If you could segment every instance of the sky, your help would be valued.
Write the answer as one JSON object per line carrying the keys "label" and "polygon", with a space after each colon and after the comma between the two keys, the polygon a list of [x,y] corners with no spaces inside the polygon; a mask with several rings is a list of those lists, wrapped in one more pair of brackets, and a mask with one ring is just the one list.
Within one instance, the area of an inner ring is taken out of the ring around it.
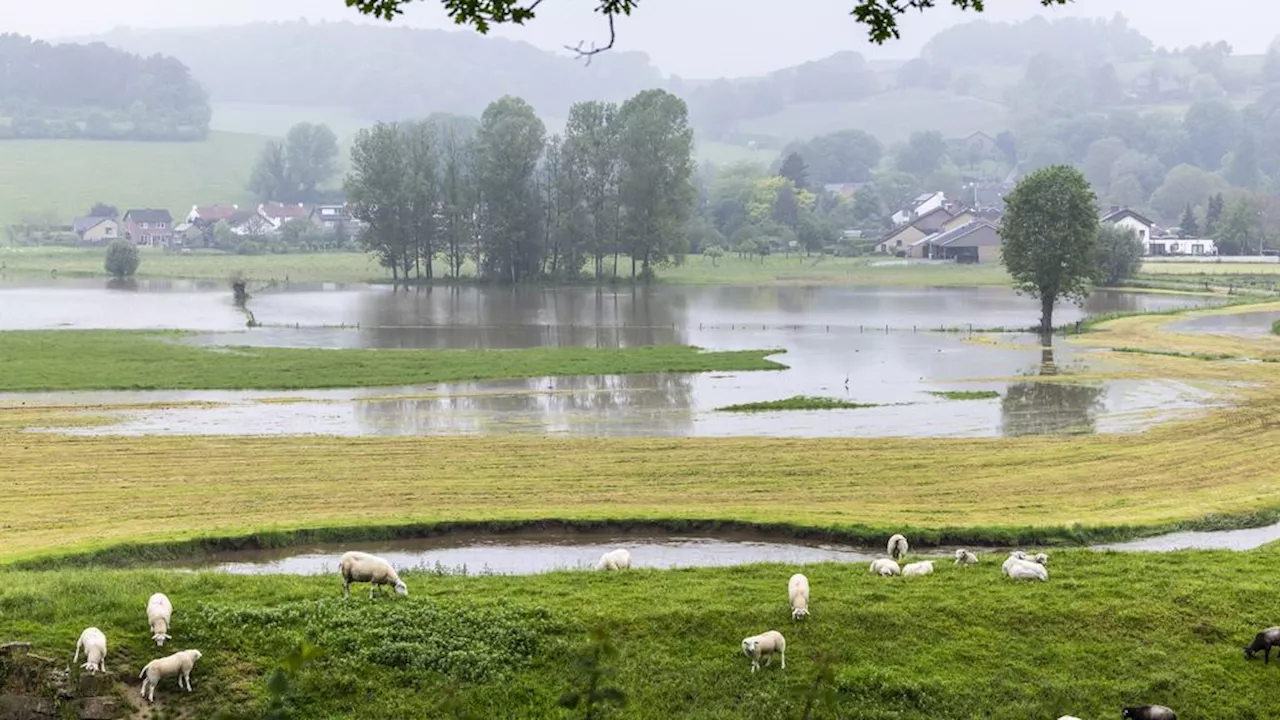
{"label": "sky", "polygon": [[[641,0],[634,16],[619,20],[617,49],[645,51],[662,72],[689,78],[756,75],[851,49],[872,58],[908,58],[916,55],[929,36],[951,25],[979,17],[945,6],[906,16],[901,24],[904,38],[879,47],[867,43],[865,30],[847,15],[855,0]],[[0,30],[53,39],[104,32],[118,26],[156,28],[238,24],[257,21],[306,19],[312,21],[360,20],[359,15],[340,0],[0,0]],[[1238,53],[1262,53],[1280,29],[1280,4],[1255,0],[1216,0],[1212,5],[1192,0],[1076,0],[1069,6],[1046,9],[1036,0],[987,0],[986,19],[1014,22],[1038,13],[1048,16],[1109,17],[1118,12],[1159,45],[1174,47],[1226,39]],[[495,29],[494,34],[555,51],[576,43],[607,42],[607,25],[593,10],[598,0],[544,0],[536,20],[527,26]],[[399,23],[416,27],[453,28],[437,0],[420,0]]]}

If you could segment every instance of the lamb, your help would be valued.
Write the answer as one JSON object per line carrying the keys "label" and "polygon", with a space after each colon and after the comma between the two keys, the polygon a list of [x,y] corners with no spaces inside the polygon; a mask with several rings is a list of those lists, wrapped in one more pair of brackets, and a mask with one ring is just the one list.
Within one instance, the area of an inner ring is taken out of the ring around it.
{"label": "lamb", "polygon": [[897,562],[891,559],[885,558],[880,558],[873,561],[870,565],[870,572],[886,577],[900,574],[901,570]]}
{"label": "lamb", "polygon": [[903,576],[920,576],[932,574],[934,569],[933,561],[922,561],[908,564],[902,567],[901,572]]}
{"label": "lamb", "polygon": [[184,680],[186,691],[191,692],[190,674],[196,661],[202,657],[202,653],[197,649],[181,651],[163,658],[152,660],[142,670],[138,678],[143,678],[141,690],[142,696],[154,703],[154,691],[160,679],[172,676],[178,676],[179,689],[183,687]]}
{"label": "lamb", "polygon": [[1028,561],[1016,561],[1008,568],[1007,574],[1013,579],[1018,580],[1034,580],[1047,581],[1048,577],[1047,570],[1044,566]]}
{"label": "lamb", "polygon": [[630,553],[625,549],[616,549],[602,555],[597,564],[597,570],[622,570],[629,569],[630,565]]}
{"label": "lamb", "polygon": [[966,566],[978,563],[978,558],[974,553],[962,548],[955,551],[955,565]]}
{"label": "lamb", "polygon": [[168,633],[171,625],[172,605],[168,597],[162,593],[155,593],[149,599],[146,611],[149,624],[153,634],[152,638],[159,646],[163,646],[165,640],[172,639]]}
{"label": "lamb", "polygon": [[1271,627],[1256,634],[1251,644],[1244,649],[1245,659],[1252,659],[1255,653],[1259,651],[1264,651],[1264,664],[1269,664],[1269,655],[1270,651],[1273,646],[1280,646],[1280,627]]}
{"label": "lamb", "polygon": [[798,573],[790,577],[788,591],[793,620],[798,620],[803,617],[807,617],[809,613],[810,586],[806,576]]}
{"label": "lamb", "polygon": [[85,629],[77,640],[73,664],[77,662],[81,649],[85,650],[87,661],[82,668],[91,672],[105,672],[106,638],[104,633],[94,626]]}
{"label": "lamb", "polygon": [[766,666],[771,665],[773,653],[777,653],[781,660],[781,669],[785,670],[785,639],[781,633],[772,630],[761,634],[743,639],[741,647],[744,654],[752,659],[751,673],[760,669],[759,661],[762,655],[767,655]]}
{"label": "lamb", "polygon": [[1173,710],[1165,706],[1159,705],[1144,705],[1134,707],[1124,708],[1122,712],[1122,718],[1128,718],[1134,720],[1176,720],[1176,715]]}
{"label": "lamb", "polygon": [[381,592],[381,585],[392,585],[395,593],[404,596],[408,594],[407,588],[391,565],[383,559],[363,552],[352,551],[343,554],[340,560],[340,570],[343,580],[344,597],[350,598],[350,585],[355,582],[366,582],[370,584],[369,598],[373,599],[375,587]]}
{"label": "lamb", "polygon": [[887,547],[888,554],[896,561],[901,559],[905,556],[909,549],[908,543],[905,537],[900,534],[895,534],[889,539]]}

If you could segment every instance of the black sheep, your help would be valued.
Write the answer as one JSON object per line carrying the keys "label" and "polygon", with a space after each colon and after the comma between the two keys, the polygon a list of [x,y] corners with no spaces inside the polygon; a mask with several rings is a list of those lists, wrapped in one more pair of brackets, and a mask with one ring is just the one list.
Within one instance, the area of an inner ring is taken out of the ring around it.
{"label": "black sheep", "polygon": [[1159,705],[1143,705],[1123,709],[1122,714],[1122,718],[1133,720],[1176,720],[1176,715],[1173,710],[1167,707]]}
{"label": "black sheep", "polygon": [[1250,645],[1246,647],[1244,651],[1246,659],[1252,659],[1256,652],[1260,651],[1264,651],[1264,664],[1269,664],[1269,657],[1270,649],[1274,646],[1280,646],[1280,627],[1272,627],[1258,633]]}

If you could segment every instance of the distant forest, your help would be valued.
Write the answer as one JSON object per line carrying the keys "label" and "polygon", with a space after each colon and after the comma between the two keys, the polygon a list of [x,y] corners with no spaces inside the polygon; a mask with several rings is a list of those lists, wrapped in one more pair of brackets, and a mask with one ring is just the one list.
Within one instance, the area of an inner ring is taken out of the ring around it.
{"label": "distant forest", "polygon": [[154,140],[202,140],[208,135],[211,111],[207,95],[184,64],[172,57],[154,55],[144,58],[98,43],[86,45],[70,44],[55,45],[14,34],[0,34],[0,139],[67,138]]}

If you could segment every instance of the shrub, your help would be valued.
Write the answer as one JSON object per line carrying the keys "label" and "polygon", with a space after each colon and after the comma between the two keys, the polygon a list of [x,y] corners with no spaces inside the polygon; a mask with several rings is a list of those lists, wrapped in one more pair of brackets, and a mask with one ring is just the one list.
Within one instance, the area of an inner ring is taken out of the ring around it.
{"label": "shrub", "polygon": [[117,278],[131,277],[135,274],[140,264],[140,258],[137,248],[131,241],[123,239],[117,239],[108,244],[106,251],[105,264],[106,271]]}

